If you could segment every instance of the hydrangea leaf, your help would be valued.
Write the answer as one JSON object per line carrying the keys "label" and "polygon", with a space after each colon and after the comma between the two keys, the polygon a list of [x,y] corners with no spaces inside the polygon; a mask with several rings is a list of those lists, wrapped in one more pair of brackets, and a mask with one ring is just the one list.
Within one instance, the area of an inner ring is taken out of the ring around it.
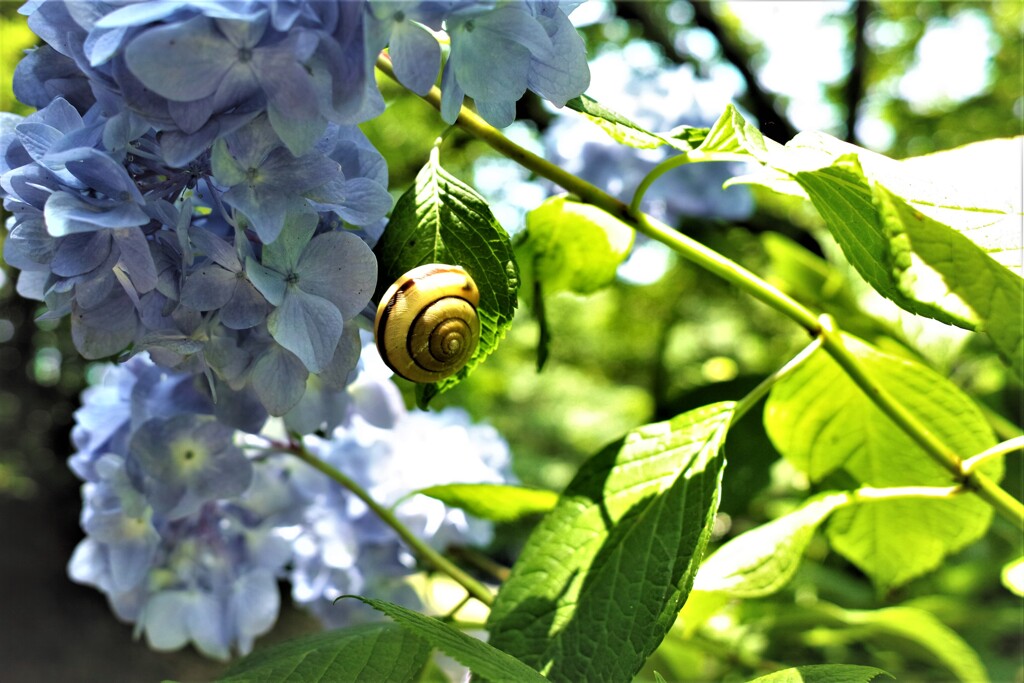
{"label": "hydrangea leaf", "polygon": [[363,602],[391,617],[403,628],[425,640],[469,668],[474,673],[485,679],[497,681],[509,681],[542,683],[546,679],[521,661],[489,644],[474,638],[439,620],[382,600],[358,597]]}
{"label": "hydrangea leaf", "polygon": [[784,587],[795,574],[808,544],[819,526],[833,510],[849,502],[850,498],[847,493],[831,493],[814,497],[792,512],[731,539],[702,564],[693,586],[694,590],[723,593],[740,598],[752,598],[770,595]]}
{"label": "hydrangea leaf", "polygon": [[459,508],[478,518],[498,522],[513,522],[530,515],[547,513],[554,508],[559,495],[552,491],[510,485],[492,484],[448,484],[425,488],[416,492],[444,502],[447,506]]}
{"label": "hydrangea leaf", "polygon": [[758,129],[745,120],[734,105],[730,103],[697,148],[701,152],[716,152],[745,154],[763,162],[767,157],[769,149],[780,146],[773,141],[763,136]]}
{"label": "hydrangea leaf", "polygon": [[895,678],[884,670],[869,666],[845,664],[825,664],[823,665],[810,665],[785,669],[751,680],[750,683],[868,683],[880,676]]}
{"label": "hydrangea leaf", "polygon": [[304,683],[327,683],[370,680],[407,682],[420,681],[420,674],[430,654],[430,647],[424,640],[411,632],[394,624],[368,624],[314,634],[265,649],[261,649],[234,663],[217,683],[278,683],[300,680]]}
{"label": "hydrangea leaf", "polygon": [[[646,129],[622,115],[606,107],[594,99],[586,95],[581,95],[566,102],[566,107],[582,114],[605,131],[611,138],[620,143],[639,149],[653,149],[669,143],[665,138]],[[687,145],[686,149],[693,149]]]}
{"label": "hydrangea leaf", "polygon": [[[1024,243],[1017,228],[1024,213],[1016,192],[996,193],[990,187],[1008,187],[1005,177],[1020,177],[1011,160],[1019,158],[1021,139],[1001,140],[899,162],[820,133],[801,133],[785,146],[771,145],[767,157],[757,157],[766,164],[764,170],[735,182],[757,183],[775,191],[808,197],[821,215],[849,261],[873,288],[906,310],[978,332],[987,337],[1018,377],[1024,377],[1024,282],[1020,275],[1024,257]],[[947,178],[939,170],[953,165],[982,170],[972,179],[964,176],[964,168]]]}
{"label": "hydrangea leaf", "polygon": [[[765,427],[773,443],[783,456],[817,482],[839,468],[861,485],[873,486],[946,486],[956,484],[951,473],[938,464],[878,408],[827,353],[819,350],[794,372],[775,385],[765,407]],[[992,516],[992,508],[975,496],[964,495],[946,499],[893,499],[835,511],[827,531],[833,547],[868,574],[881,587],[897,586],[936,568],[945,557],[984,535]],[[883,353],[849,335],[843,341],[875,380],[942,441],[964,458],[994,446],[997,441],[979,408],[951,382],[917,362]],[[997,479],[1002,475],[1002,461],[996,460],[986,465],[986,473]]]}
{"label": "hydrangea leaf", "polygon": [[519,245],[532,260],[532,271],[547,292],[568,291],[580,294],[591,294],[614,281],[617,268],[625,259],[633,245],[635,233],[628,225],[593,205],[570,201],[564,195],[549,199],[527,214],[526,223],[527,230],[526,237]]}
{"label": "hydrangea leaf", "polygon": [[919,608],[902,606],[871,610],[846,610],[825,604],[827,616],[841,624],[859,641],[874,641],[890,649],[897,649],[907,656],[925,660],[932,664],[948,670],[956,678],[966,683],[984,682],[990,680],[985,668],[976,651],[953,630],[944,624],[932,613]]}
{"label": "hydrangea leaf", "polygon": [[376,301],[393,281],[416,266],[431,263],[442,263],[461,266],[471,275],[480,291],[480,300],[477,310],[481,325],[480,341],[476,352],[467,365],[456,374],[437,383],[418,387],[420,404],[425,405],[434,395],[454,387],[494,350],[510,325],[517,305],[517,292],[520,282],[518,269],[508,235],[492,214],[485,200],[471,188],[449,174],[440,165],[438,151],[435,147],[428,162],[419,173],[414,184],[397,202],[388,226],[376,247],[379,272]]}
{"label": "hydrangea leaf", "polygon": [[722,444],[733,413],[733,403],[719,403],[699,408],[667,421],[640,427],[585,462],[560,498],[558,504],[535,529],[497,597],[488,621],[491,644],[522,659],[555,681],[630,680],[663,639],[687,597],[710,534],[717,508],[724,460]]}

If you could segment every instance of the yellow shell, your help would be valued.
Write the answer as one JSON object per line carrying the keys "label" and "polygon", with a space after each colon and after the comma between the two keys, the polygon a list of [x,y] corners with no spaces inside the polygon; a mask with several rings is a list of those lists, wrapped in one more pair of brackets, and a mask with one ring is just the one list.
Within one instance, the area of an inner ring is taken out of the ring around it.
{"label": "yellow shell", "polygon": [[436,382],[460,371],[474,354],[480,338],[480,325],[476,309],[479,302],[479,290],[470,275],[458,265],[428,264],[410,270],[392,284],[378,306],[374,326],[376,345],[385,363],[397,374],[413,382],[426,383]]}

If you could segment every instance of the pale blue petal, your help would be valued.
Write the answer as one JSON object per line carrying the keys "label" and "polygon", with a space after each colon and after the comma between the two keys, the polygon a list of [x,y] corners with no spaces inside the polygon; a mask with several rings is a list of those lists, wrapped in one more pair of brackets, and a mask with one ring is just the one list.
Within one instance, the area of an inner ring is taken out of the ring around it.
{"label": "pale blue petal", "polygon": [[331,361],[344,327],[342,315],[334,304],[324,298],[309,294],[296,287],[292,287],[286,292],[283,303],[267,319],[268,330],[278,343],[296,355],[311,372],[319,372]]}
{"label": "pale blue petal", "polygon": [[125,51],[125,60],[132,73],[150,90],[169,99],[184,101],[198,100],[213,94],[226,73],[238,61],[238,49],[216,32],[212,19],[200,16],[181,23],[156,27],[142,33],[129,43]]}
{"label": "pale blue petal", "polygon": [[269,313],[271,308],[267,301],[247,278],[237,279],[237,285],[231,298],[221,309],[220,318],[223,325],[230,329],[240,330],[252,328],[263,322]]}
{"label": "pale blue petal", "polygon": [[112,244],[111,235],[105,232],[99,232],[81,233],[70,235],[57,241],[54,259],[50,266],[52,271],[57,275],[65,277],[71,277],[90,272],[101,264],[110,256]]}
{"label": "pale blue petal", "polygon": [[249,257],[246,261],[246,273],[249,279],[260,293],[264,296],[269,303],[275,306],[281,305],[284,297],[286,288],[285,275],[277,271],[264,266],[253,258]]}
{"label": "pale blue petal", "polygon": [[554,47],[554,56],[545,59],[534,56],[531,65],[528,83],[530,89],[559,107],[564,105],[566,101],[583,93],[590,84],[590,76],[585,47],[582,38],[566,16],[559,11],[551,18],[543,17],[539,19],[551,36]]}
{"label": "pale blue petal", "polygon": [[117,288],[112,290],[105,301],[95,308],[84,310],[75,303],[72,307],[72,339],[77,350],[86,358],[92,360],[112,356],[126,348],[136,336],[137,318],[133,304],[123,290]]}
{"label": "pale blue petal", "polygon": [[118,264],[128,275],[135,290],[140,294],[152,291],[156,287],[158,278],[155,265],[149,243],[142,231],[135,228],[114,231],[113,239],[120,252]]}
{"label": "pale blue petal", "polygon": [[281,416],[288,412],[302,397],[305,391],[308,372],[302,363],[294,354],[279,346],[273,345],[259,357],[253,369],[251,376],[252,385],[264,406],[272,416]]}
{"label": "pale blue petal", "polygon": [[496,127],[503,128],[511,124],[515,119],[515,101],[483,100],[476,100],[476,105],[478,112],[487,122]]}
{"label": "pale blue petal", "polygon": [[189,641],[188,617],[191,607],[191,595],[183,591],[162,591],[150,597],[145,607],[142,625],[145,631],[147,642],[152,649],[158,651],[173,651],[184,647]]}
{"label": "pale blue petal", "polygon": [[238,279],[234,273],[216,264],[207,262],[186,276],[180,295],[182,304],[198,311],[207,311],[219,309],[230,300],[238,283]]}
{"label": "pale blue petal", "polygon": [[410,20],[406,20],[398,23],[391,35],[391,41],[389,49],[396,75],[401,83],[411,90],[424,96],[436,82],[441,62],[441,48],[435,37],[421,26]]}
{"label": "pale blue petal", "polygon": [[377,263],[372,251],[363,241],[351,233],[336,231],[319,235],[310,242],[303,253],[298,266],[299,277],[298,286],[304,291],[332,302],[346,320],[355,317],[368,303],[376,285],[377,277]]}
{"label": "pale blue petal", "polygon": [[67,192],[55,192],[49,198],[44,209],[46,224],[51,235],[59,237],[75,233],[93,231],[105,228],[117,228],[136,227],[148,223],[149,219],[139,206],[129,203],[111,205],[93,204]]}

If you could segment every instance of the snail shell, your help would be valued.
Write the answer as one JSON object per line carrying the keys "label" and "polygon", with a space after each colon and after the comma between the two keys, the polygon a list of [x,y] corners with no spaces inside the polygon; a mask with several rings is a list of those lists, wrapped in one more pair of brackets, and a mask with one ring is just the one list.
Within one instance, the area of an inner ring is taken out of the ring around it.
{"label": "snail shell", "polygon": [[476,309],[479,302],[479,290],[470,275],[458,265],[427,264],[408,271],[391,285],[378,306],[374,326],[376,344],[382,358],[395,373],[413,382],[426,383],[435,382],[458,372],[474,354],[480,337],[480,324]]}

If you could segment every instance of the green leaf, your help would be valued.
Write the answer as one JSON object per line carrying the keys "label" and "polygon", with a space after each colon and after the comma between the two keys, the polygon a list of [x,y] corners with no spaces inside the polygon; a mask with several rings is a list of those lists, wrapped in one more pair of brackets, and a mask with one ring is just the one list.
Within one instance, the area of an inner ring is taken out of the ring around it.
{"label": "green leaf", "polygon": [[497,597],[488,621],[492,644],[515,655],[556,681],[630,680],[668,632],[685,601],[708,539],[717,508],[724,457],[722,444],[733,413],[733,403],[717,403],[633,431],[586,462],[560,498],[557,506],[535,529]]}
{"label": "green leaf", "polygon": [[[962,181],[956,186],[929,167],[934,163],[940,169],[951,165],[940,155],[900,163],[820,133],[801,133],[784,147],[769,147],[765,170],[733,182],[754,182],[774,190],[808,197],[825,221],[849,261],[873,288],[906,310],[981,333],[988,338],[1020,378],[1024,375],[1024,280],[1020,276],[1024,250],[1019,229],[1023,217],[1016,190],[999,197],[976,182]],[[978,148],[943,153],[969,166],[995,165],[993,158],[1019,159],[1020,138]]]}
{"label": "green leaf", "polygon": [[901,606],[874,610],[843,610],[836,608],[830,612],[848,626],[848,638],[858,641],[871,640],[891,650],[905,644],[909,654],[921,656],[951,672],[958,679],[967,683],[982,683],[989,680],[986,670],[976,652],[955,632],[930,613],[918,608]]}
{"label": "green leaf", "polygon": [[913,301],[965,321],[988,339],[1019,377],[1024,377],[1024,279],[994,260],[966,236],[932,219],[880,185],[875,185],[874,198],[890,243],[895,265],[894,275],[901,294]]}
{"label": "green leaf", "polygon": [[450,506],[459,508],[478,518],[499,522],[514,522],[527,516],[549,512],[557,504],[558,494],[551,491],[508,485],[492,484],[448,484],[421,489],[418,493],[437,499]]}
{"label": "green leaf", "polygon": [[[765,427],[773,443],[782,455],[816,482],[838,469],[860,484],[871,486],[946,486],[956,484],[951,473],[933,460],[870,400],[827,353],[819,349],[802,365],[774,386],[765,406]],[[907,499],[880,501],[836,511],[829,523],[828,534],[833,547],[868,574],[880,588],[898,586],[937,567],[945,557],[983,536],[992,518],[992,508],[974,495],[965,495],[944,499]],[[976,405],[952,383],[918,362],[886,354],[852,337],[844,336],[844,343],[871,375],[889,393],[914,414],[920,422],[962,458],[980,452],[997,443],[989,425]],[[996,480],[1002,476],[1002,460],[996,459],[983,468]]]}
{"label": "green leaf", "polygon": [[[497,682],[508,681],[518,683],[543,682],[547,679],[521,661],[489,644],[474,638],[438,620],[389,602],[356,596],[345,596],[356,598],[394,619],[397,624],[425,640],[469,668],[474,673],[486,679]],[[388,680],[382,678],[373,680]]]}
{"label": "green leaf", "polygon": [[485,200],[471,188],[449,174],[440,166],[438,149],[434,147],[428,162],[419,173],[414,184],[397,202],[386,230],[375,248],[378,261],[379,278],[376,296],[377,301],[393,281],[412,268],[429,263],[442,263],[462,266],[476,282],[480,292],[480,302],[477,310],[481,325],[481,335],[477,351],[466,366],[456,374],[437,383],[418,386],[420,404],[424,405],[435,395],[454,387],[494,350],[510,325],[516,308],[519,274],[508,235],[492,214]]}
{"label": "green leaf", "polygon": [[311,635],[268,648],[258,650],[234,663],[219,680],[220,683],[338,683],[346,681],[386,680],[391,681],[416,681],[427,662],[430,652],[427,642],[414,634],[393,624],[368,624]]}
{"label": "green leaf", "polygon": [[[618,142],[634,148],[647,149],[657,148],[670,142],[661,136],[651,132],[624,116],[606,107],[587,95],[582,95],[566,102],[567,107],[582,114],[599,126],[611,137]],[[682,138],[678,144],[687,144],[686,140]]]}
{"label": "green leaf", "polygon": [[590,294],[613,282],[617,267],[626,259],[633,244],[635,233],[629,226],[601,209],[592,205],[571,201],[564,196],[550,197],[538,207],[527,214],[525,236],[518,246],[525,257],[531,259],[533,274],[548,293],[568,291],[580,294]]}
{"label": "green leaf", "polygon": [[869,666],[842,664],[825,664],[804,666],[785,669],[751,680],[750,683],[867,683],[880,676],[895,678],[884,670]]}
{"label": "green leaf", "polygon": [[759,161],[764,161],[767,157],[770,149],[781,148],[777,143],[764,137],[757,129],[746,121],[733,104],[729,104],[696,150],[704,152],[722,152],[746,154]]}
{"label": "green leaf", "polygon": [[702,564],[694,584],[694,590],[723,593],[737,598],[755,598],[773,594],[785,586],[796,573],[808,544],[819,526],[832,511],[850,502],[850,496],[845,493],[829,493],[814,497],[792,512],[731,539]]}

